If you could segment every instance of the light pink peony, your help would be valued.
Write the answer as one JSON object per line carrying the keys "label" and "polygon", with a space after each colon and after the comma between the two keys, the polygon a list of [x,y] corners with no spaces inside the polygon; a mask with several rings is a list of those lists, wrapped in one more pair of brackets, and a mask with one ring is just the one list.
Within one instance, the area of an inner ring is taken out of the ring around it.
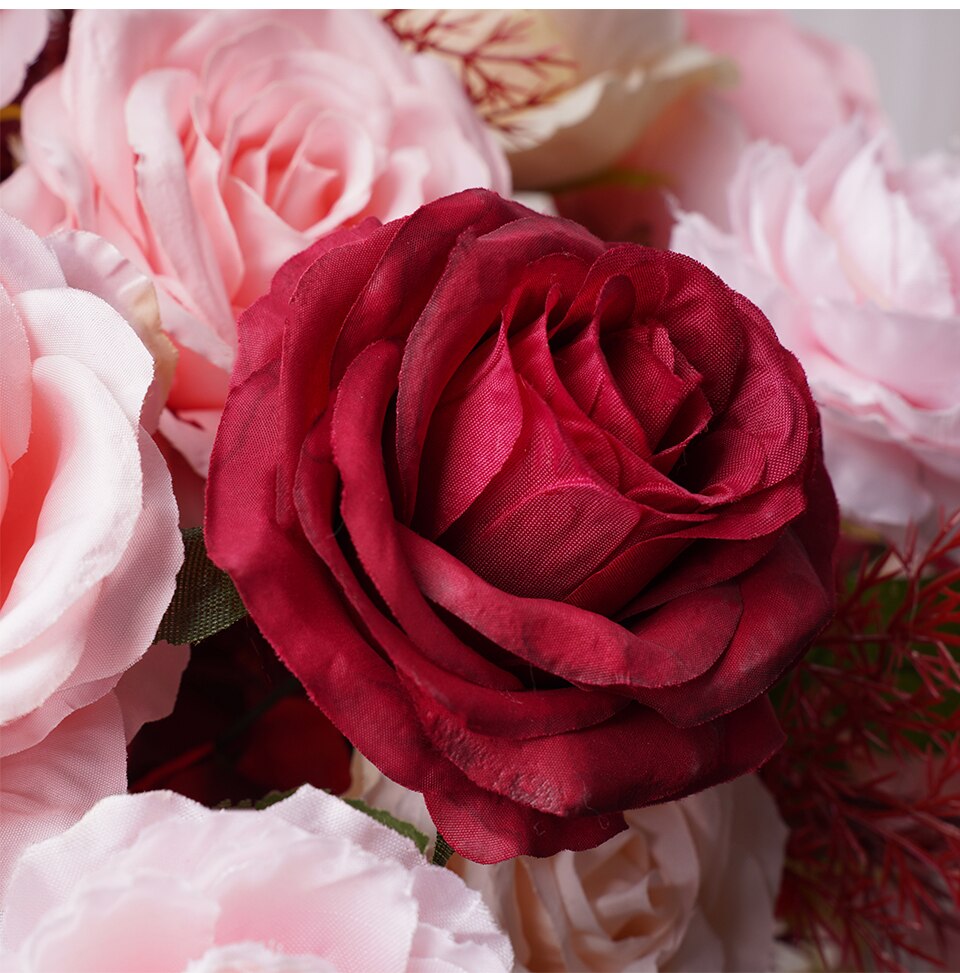
{"label": "light pink peony", "polygon": [[0,800],[4,821],[0,858],[0,887],[11,855],[24,844],[77,817],[99,797],[123,787],[124,737],[171,706],[185,650],[159,645],[141,665],[150,666],[144,677],[130,669],[146,654],[171,596],[183,554],[169,474],[148,432],[156,425],[173,365],[173,350],[160,331],[153,288],[113,247],[89,233],[63,231],[45,240],[0,211],[0,383],[3,389],[0,416],[0,505],[3,532],[0,559]]}
{"label": "light pink peony", "polygon": [[681,216],[671,245],[703,262],[762,308],[787,347],[800,358],[822,411],[826,461],[845,514],[899,538],[908,522],[920,524],[926,534],[936,527],[940,511],[960,507],[960,166],[957,159],[930,158],[899,172],[883,164],[883,142],[852,123],[827,138],[805,164],[797,164],[785,149],[760,143],[746,151],[729,191],[728,216],[732,231],[725,234],[697,213]]}
{"label": "light pink peony", "polygon": [[308,786],[264,811],[229,810],[213,811],[169,791],[106,798],[70,830],[25,852],[14,873],[2,927],[2,968],[17,973],[75,970],[169,973],[395,973],[492,973],[511,969],[511,946],[480,898],[455,875],[428,863],[410,841],[335,798]]}
{"label": "light pink peony", "polygon": [[10,104],[18,95],[23,85],[28,69],[44,47],[49,32],[50,22],[48,13],[41,9],[23,9],[19,10],[0,10],[0,108]]}
{"label": "light pink peony", "polygon": [[435,59],[408,55],[373,13],[344,11],[88,11],[75,15],[66,63],[25,98],[22,129],[27,161],[0,188],[0,204],[42,233],[61,225],[95,230],[111,241],[158,284],[164,327],[182,349],[177,376],[160,429],[204,476],[235,352],[236,315],[267,289],[277,267],[326,232],[374,216],[386,221],[409,213],[426,201],[472,186],[510,191],[505,158],[481,125],[450,70]]}

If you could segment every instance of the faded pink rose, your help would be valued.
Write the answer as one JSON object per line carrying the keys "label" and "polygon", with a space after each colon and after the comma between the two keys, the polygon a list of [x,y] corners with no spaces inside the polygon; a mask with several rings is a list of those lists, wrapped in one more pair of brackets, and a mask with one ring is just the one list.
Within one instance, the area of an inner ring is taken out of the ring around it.
{"label": "faded pink rose", "polygon": [[960,163],[955,157],[930,157],[899,171],[885,163],[882,137],[871,137],[853,123],[830,135],[805,163],[797,163],[784,148],[760,143],[746,151],[730,188],[727,216],[732,231],[724,233],[699,214],[683,214],[673,234],[672,247],[700,260],[760,306],[786,346],[800,358],[821,409],[826,461],[843,510],[852,518],[878,528],[898,540],[911,521],[932,532],[942,511],[950,512],[960,506]]}
{"label": "faded pink rose", "polygon": [[597,848],[578,852],[565,851],[546,859],[523,857],[488,867],[458,858],[453,866],[471,887],[479,889],[509,934],[516,954],[518,971],[683,971],[687,973],[710,970],[770,971],[774,955],[774,911],[787,832],[773,800],[756,777],[750,775],[679,800],[626,813],[628,828]]}
{"label": "faded pink rose", "polygon": [[[129,670],[145,655],[172,594],[183,551],[169,474],[149,433],[158,420],[174,352],[160,332],[152,286],[111,246],[88,232],[60,232],[44,240],[0,211],[0,379],[4,398],[0,415],[0,506],[3,534],[0,561],[0,795],[5,820],[0,859],[50,826],[41,819],[61,801],[82,814],[90,794],[110,793],[122,775],[124,720],[130,730],[170,706],[185,659],[182,649],[159,646],[149,655],[153,676],[139,683]],[[84,751],[76,772],[62,776],[62,793],[36,785],[71,749]],[[25,794],[37,804],[20,827],[6,826]],[[84,712],[110,695],[114,702]],[[78,780],[83,794],[70,791]]]}
{"label": "faded pink rose", "polygon": [[[598,847],[580,852],[563,851],[549,858],[520,857],[493,865],[478,864],[454,855],[449,866],[473,888],[478,889],[511,938],[517,961],[515,971],[644,971],[770,970],[774,959],[774,906],[780,880],[787,830],[769,793],[755,776],[747,776],[682,799],[625,813],[628,828]],[[351,767],[354,783],[349,793],[412,824],[434,841],[436,832],[421,795],[392,782],[357,753]]]}
{"label": "faded pink rose", "polygon": [[60,225],[94,230],[110,240],[158,285],[164,326],[182,352],[161,430],[204,476],[235,353],[237,314],[268,288],[276,268],[326,232],[374,216],[384,221],[408,214],[427,201],[471,186],[510,190],[505,157],[483,129],[450,70],[433,58],[409,56],[373,13],[356,11],[114,11],[82,11],[74,17],[67,62],[24,99],[22,132],[27,161],[0,188],[0,204],[41,233]]}
{"label": "faded pink rose", "polygon": [[715,86],[692,89],[666,107],[616,163],[617,178],[559,195],[561,214],[580,221],[605,239],[634,240],[666,247],[674,219],[672,207],[675,203],[726,227],[726,193],[742,152],[751,140],[762,139],[784,145],[798,161],[804,161],[820,141],[841,124],[858,115],[875,131],[882,122],[877,85],[871,67],[861,52],[799,28],[786,13],[779,11],[732,11],[686,10],[686,40],[730,61],[736,68],[738,80],[720,90]]}
{"label": "faded pink rose", "polygon": [[105,798],[70,830],[25,852],[14,872],[2,926],[2,968],[20,973],[69,970],[183,973],[403,973],[507,973],[513,960],[509,943],[479,896],[452,873],[427,863],[412,842],[332,796],[307,786],[263,811],[209,809],[168,791]]}
{"label": "faded pink rose", "polygon": [[0,108],[14,101],[23,86],[28,69],[43,49],[49,32],[50,22],[48,13],[41,9],[22,9],[18,10],[0,10]]}

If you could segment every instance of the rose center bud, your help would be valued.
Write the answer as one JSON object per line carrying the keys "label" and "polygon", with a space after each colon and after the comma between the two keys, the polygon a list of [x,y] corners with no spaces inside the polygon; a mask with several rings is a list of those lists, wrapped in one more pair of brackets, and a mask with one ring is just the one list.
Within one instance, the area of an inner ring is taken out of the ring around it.
{"label": "rose center bud", "polygon": [[414,529],[443,546],[488,582],[512,594],[563,601],[610,615],[634,599],[650,577],[687,544],[670,535],[697,514],[702,502],[687,488],[707,488],[701,463],[688,461],[689,446],[703,434],[714,413],[701,387],[701,375],[671,340],[667,324],[636,306],[633,282],[616,276],[605,283],[592,309],[584,313],[554,290],[537,306],[505,311],[456,371],[432,416],[423,457]]}

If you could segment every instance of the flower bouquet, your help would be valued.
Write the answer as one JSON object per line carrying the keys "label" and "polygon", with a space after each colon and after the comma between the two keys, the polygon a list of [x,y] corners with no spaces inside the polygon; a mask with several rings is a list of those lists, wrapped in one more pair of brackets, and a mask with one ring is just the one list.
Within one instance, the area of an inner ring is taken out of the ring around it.
{"label": "flower bouquet", "polygon": [[12,971],[314,972],[951,969],[960,951],[960,160],[946,152],[905,161],[863,54],[798,28],[783,13],[698,11],[12,11],[0,13],[3,169],[0,196],[2,543],[0,578],[0,965]]}

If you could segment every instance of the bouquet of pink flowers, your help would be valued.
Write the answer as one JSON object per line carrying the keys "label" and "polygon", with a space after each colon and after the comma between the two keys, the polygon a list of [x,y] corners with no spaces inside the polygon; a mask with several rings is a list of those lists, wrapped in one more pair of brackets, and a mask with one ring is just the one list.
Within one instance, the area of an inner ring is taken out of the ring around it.
{"label": "bouquet of pink flowers", "polygon": [[952,969],[960,948],[960,157],[944,152],[907,160],[887,119],[867,57],[767,11],[29,11],[0,12],[0,390],[0,966],[9,971],[215,973]]}

